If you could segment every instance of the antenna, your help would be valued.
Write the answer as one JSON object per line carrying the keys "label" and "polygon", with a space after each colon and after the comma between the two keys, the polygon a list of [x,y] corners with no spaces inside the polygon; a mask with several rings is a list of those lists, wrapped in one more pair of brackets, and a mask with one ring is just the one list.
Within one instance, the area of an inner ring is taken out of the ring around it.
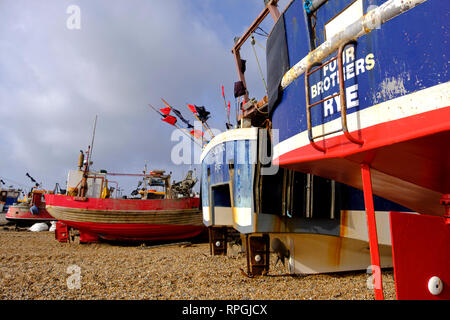
{"label": "antenna", "polygon": [[95,116],[94,125],[92,138],[90,152],[89,156],[90,160],[92,160],[92,156],[94,141],[96,128],[97,118],[98,116],[97,115]]}

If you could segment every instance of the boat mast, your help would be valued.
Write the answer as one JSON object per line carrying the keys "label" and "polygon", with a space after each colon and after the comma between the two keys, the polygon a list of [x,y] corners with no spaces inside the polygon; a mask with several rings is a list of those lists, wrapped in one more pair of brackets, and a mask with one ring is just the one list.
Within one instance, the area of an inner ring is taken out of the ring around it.
{"label": "boat mast", "polygon": [[95,117],[93,131],[91,143],[90,150],[90,158],[92,158],[92,152],[94,143],[95,135],[96,128],[97,118],[98,116],[96,115]]}
{"label": "boat mast", "polygon": [[88,149],[86,153],[86,163],[84,169],[83,176],[80,188],[80,197],[85,197],[85,196],[87,192],[87,181],[89,169],[89,165],[92,157],[92,151],[94,142],[95,134],[97,119],[98,115],[95,116],[93,132],[91,143],[92,144],[88,146]]}

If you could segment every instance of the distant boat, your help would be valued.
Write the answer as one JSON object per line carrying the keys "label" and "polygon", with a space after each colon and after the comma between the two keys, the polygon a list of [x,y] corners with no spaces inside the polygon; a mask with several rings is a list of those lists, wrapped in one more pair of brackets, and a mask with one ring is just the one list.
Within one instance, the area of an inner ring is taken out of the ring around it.
{"label": "distant boat", "polygon": [[45,203],[43,195],[47,191],[43,190],[32,190],[29,197],[25,201],[21,201],[9,206],[7,213],[5,217],[8,221],[12,222],[19,226],[30,225],[39,222],[49,222],[57,220],[49,214],[45,208]]}
{"label": "distant boat", "polygon": [[111,194],[114,188],[108,188],[108,183],[114,183],[106,179],[107,175],[128,175],[102,172],[89,172],[86,167],[83,172],[80,165],[78,170],[70,170],[68,178],[67,195],[45,194],[46,210],[58,220],[56,234],[63,234],[60,240],[65,241],[68,231],[63,229],[65,225],[80,231],[80,242],[95,242],[100,239],[125,241],[174,240],[191,238],[199,235],[205,228],[202,222],[202,216],[199,207],[199,198],[191,196],[191,190],[198,179],[192,177],[192,171],[183,181],[173,185],[170,184],[170,175],[164,175],[164,171],[154,171],[142,174],[131,174],[131,176],[142,176],[143,178],[138,189],[131,194],[138,197],[132,199],[112,198]]}

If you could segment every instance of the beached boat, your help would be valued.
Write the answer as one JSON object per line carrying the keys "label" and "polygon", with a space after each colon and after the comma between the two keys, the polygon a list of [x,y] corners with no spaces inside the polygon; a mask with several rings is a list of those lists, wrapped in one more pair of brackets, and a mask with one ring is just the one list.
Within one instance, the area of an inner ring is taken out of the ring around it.
{"label": "beached boat", "polygon": [[8,211],[10,205],[12,205],[17,202],[18,199],[22,190],[13,188],[9,187],[11,188],[6,188],[0,189],[0,206],[3,205],[0,212]]}
{"label": "beached boat", "polygon": [[26,200],[18,202],[10,206],[9,207],[5,217],[8,221],[12,222],[19,226],[25,226],[40,222],[49,222],[57,220],[49,214],[45,208],[45,201],[44,196],[45,190],[32,190],[29,197]]}
{"label": "beached boat", "polygon": [[[192,197],[192,188],[197,180],[190,174],[182,184],[170,185],[170,175],[165,175],[163,171],[153,171],[149,173],[137,174],[123,174],[102,172],[92,172],[88,170],[87,160],[83,171],[81,159],[78,170],[69,171],[66,195],[45,194],[46,208],[49,213],[58,220],[56,234],[60,241],[66,241],[68,233],[66,226],[80,231],[80,242],[95,242],[100,239],[113,240],[141,241],[152,240],[171,240],[193,238],[206,229],[202,223],[201,212],[199,208],[199,198]],[[117,196],[118,186],[111,188],[107,185],[115,182],[108,180],[106,176],[124,176],[122,175],[143,177],[139,189],[134,190],[135,198],[113,198],[113,188]],[[184,185],[178,189],[179,185]]]}
{"label": "beached boat", "polygon": [[[274,166],[262,156],[267,150],[267,129],[252,127],[228,130],[216,136],[205,148],[201,156],[202,166],[202,178],[201,182],[203,221],[211,230],[211,245],[213,250],[221,253],[226,252],[226,228],[233,228],[245,235],[250,249],[248,270],[249,274],[256,274],[268,267],[268,257],[251,248],[272,245],[272,250],[278,251],[280,246],[290,253],[284,257],[292,274],[311,274],[357,270],[365,270],[371,265],[368,244],[369,239],[362,191],[344,184],[316,176]],[[406,208],[380,197],[374,198],[381,258],[381,268],[393,267],[389,215],[390,211],[411,211]],[[254,260],[256,255],[260,256],[259,261]]]}
{"label": "beached boat", "polygon": [[[446,24],[450,3],[446,1],[422,0],[396,1],[367,1],[360,0],[350,3],[346,1],[312,1],[313,6],[304,11],[302,1],[293,1],[280,18],[268,39],[268,67],[278,71],[279,77],[273,80],[274,97],[268,97],[273,129],[278,129],[280,141],[274,146],[274,160],[285,167],[326,177],[363,189],[361,174],[361,163],[370,167],[373,193],[401,204],[419,213],[442,216],[444,211],[440,201],[442,195],[450,192],[450,167],[448,142],[450,138],[450,87],[447,56],[449,35]],[[274,58],[283,52],[290,63],[282,67]],[[284,40],[282,45],[272,45],[278,40]],[[283,73],[283,67],[290,70]],[[310,25],[314,21],[314,30]]]}
{"label": "beached boat", "polygon": [[[450,282],[450,251],[443,245],[450,237],[449,221],[450,183],[450,88],[447,57],[449,37],[447,21],[450,3],[446,1],[425,0],[333,1],[314,0],[305,2],[293,0],[280,17],[268,38],[267,51],[269,87],[269,112],[273,129],[279,132],[279,140],[274,147],[274,161],[283,167],[332,179],[363,190],[367,211],[372,265],[379,266],[377,224],[374,218],[372,194],[378,195],[407,207],[421,215],[391,213],[390,219],[397,293],[398,298],[449,299],[450,291],[439,284]],[[376,281],[381,284],[375,289],[376,298],[382,298],[381,274],[376,274]],[[421,267],[411,270],[410,262],[418,259],[422,261]],[[287,58],[280,62],[279,56]],[[439,290],[433,290],[436,284]]]}
{"label": "beached boat", "polygon": [[[240,81],[235,88],[241,88],[236,96],[245,96],[239,126],[243,128],[255,126],[259,131],[250,128],[224,134],[221,139],[234,146],[224,146],[218,139],[203,151],[202,159],[211,157],[222,149],[234,148],[234,158],[225,158],[216,166],[204,168],[202,190],[209,192],[209,198],[204,199],[204,222],[209,225],[224,223],[246,233],[262,231],[253,256],[250,242],[249,264],[259,264],[261,271],[267,267],[268,240],[276,231],[289,232],[303,227],[308,235],[331,233],[335,226],[338,230],[330,241],[321,236],[302,241],[287,237],[281,240],[284,249],[278,252],[289,252],[300,265],[309,258],[316,259],[318,271],[326,265],[329,256],[339,263],[348,259],[342,250],[352,235],[364,233],[364,242],[370,244],[370,268],[373,274],[375,298],[383,298],[380,267],[386,266],[386,238],[391,246],[398,299],[449,299],[450,267],[450,252],[445,244],[450,238],[450,175],[450,161],[448,143],[450,139],[450,87],[447,56],[449,35],[447,26],[449,3],[431,0],[357,0],[353,1],[293,0],[281,14],[276,8],[277,0],[270,0],[252,25],[236,43],[233,49]],[[249,99],[239,51],[243,43],[253,35],[258,25],[269,13],[276,22],[267,39],[267,105],[255,104]],[[359,223],[344,222],[355,203],[341,195],[340,217],[337,222],[307,220],[290,223],[295,211],[314,217],[311,198],[314,175],[320,181],[328,181],[317,196],[327,203],[319,216],[328,215],[328,219],[336,219],[338,214],[332,200],[339,188],[359,195],[360,209],[366,212]],[[257,170],[268,165],[272,167],[281,166],[279,174],[265,176]],[[389,200],[385,209],[385,222],[379,221],[379,196]],[[258,165],[261,150],[271,150],[273,160]],[[265,215],[263,202],[268,201],[267,208],[277,206],[273,216]],[[222,164],[224,176],[214,186],[214,175],[219,172]],[[234,179],[226,177],[227,167],[230,172],[240,170]],[[229,218],[224,222],[219,218],[221,211]],[[229,187],[229,197],[220,196]],[[269,200],[264,195],[264,187],[268,190]],[[294,242],[300,249],[290,250]],[[256,159],[246,164],[248,157]]]}

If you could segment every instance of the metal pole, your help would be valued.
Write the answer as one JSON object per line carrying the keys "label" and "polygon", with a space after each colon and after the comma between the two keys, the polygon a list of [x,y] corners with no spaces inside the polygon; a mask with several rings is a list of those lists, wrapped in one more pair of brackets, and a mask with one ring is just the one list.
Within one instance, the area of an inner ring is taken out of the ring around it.
{"label": "metal pole", "polygon": [[383,292],[382,283],[379,251],[377,233],[375,213],[373,199],[371,176],[370,167],[366,164],[361,164],[361,172],[363,185],[364,197],[367,218],[368,230],[370,253],[371,258],[372,272],[375,282],[374,288],[375,296],[376,300],[384,300]]}
{"label": "metal pole", "polygon": [[94,125],[92,139],[91,144],[90,153],[90,157],[92,160],[92,153],[94,141],[96,128],[97,119],[97,115],[95,116]]}

